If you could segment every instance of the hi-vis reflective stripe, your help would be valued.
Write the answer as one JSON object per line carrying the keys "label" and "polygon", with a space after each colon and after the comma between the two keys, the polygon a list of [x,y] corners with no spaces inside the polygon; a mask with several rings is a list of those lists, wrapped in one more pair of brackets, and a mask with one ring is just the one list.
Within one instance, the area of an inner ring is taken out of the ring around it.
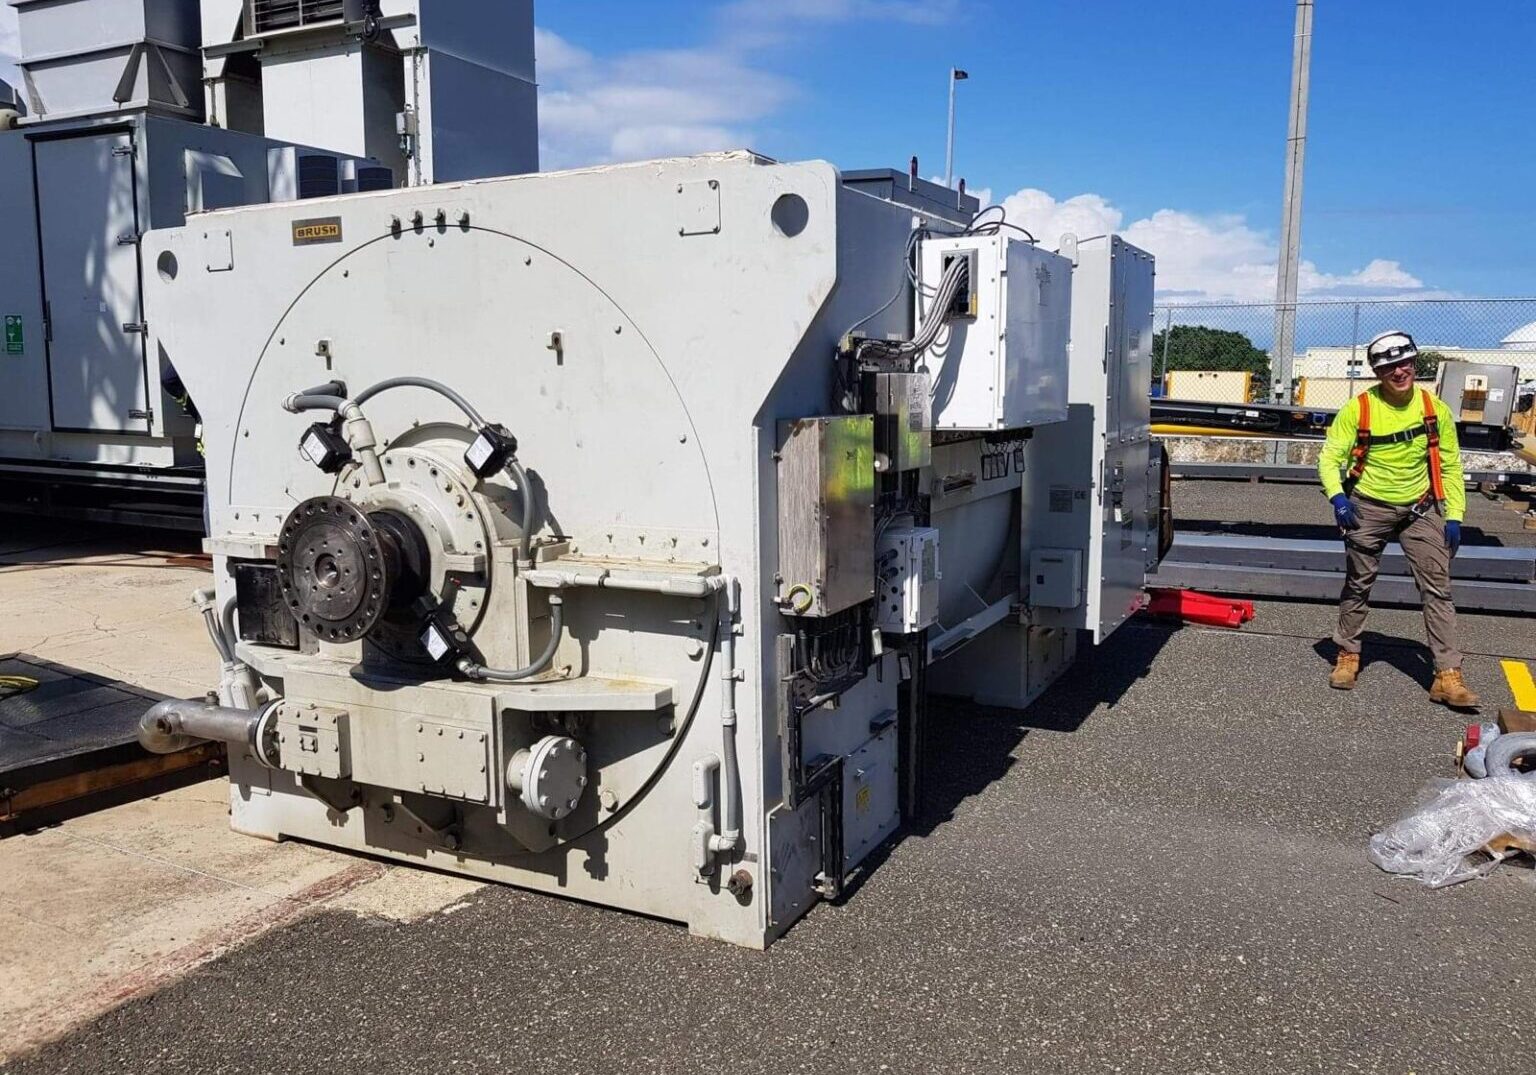
{"label": "hi-vis reflective stripe", "polygon": [[1536,685],[1529,667],[1525,662],[1516,660],[1502,660],[1501,664],[1516,707],[1522,711],[1536,712]]}

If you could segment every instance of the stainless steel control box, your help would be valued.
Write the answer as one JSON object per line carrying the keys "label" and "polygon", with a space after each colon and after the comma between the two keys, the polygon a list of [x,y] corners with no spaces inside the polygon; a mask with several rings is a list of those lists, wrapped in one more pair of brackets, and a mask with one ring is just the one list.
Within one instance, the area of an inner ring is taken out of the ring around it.
{"label": "stainless steel control box", "polygon": [[828,616],[873,597],[874,425],[870,415],[807,418],[781,423],[778,464],[779,524],[779,603],[787,613],[803,616]]}

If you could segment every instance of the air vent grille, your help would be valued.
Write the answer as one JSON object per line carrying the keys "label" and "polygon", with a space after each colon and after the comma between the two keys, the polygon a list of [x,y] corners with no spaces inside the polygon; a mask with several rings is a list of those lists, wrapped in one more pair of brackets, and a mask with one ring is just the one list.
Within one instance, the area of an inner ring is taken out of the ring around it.
{"label": "air vent grille", "polygon": [[260,34],[297,28],[322,23],[341,21],[344,17],[344,0],[254,0],[251,10],[251,28],[253,33]]}

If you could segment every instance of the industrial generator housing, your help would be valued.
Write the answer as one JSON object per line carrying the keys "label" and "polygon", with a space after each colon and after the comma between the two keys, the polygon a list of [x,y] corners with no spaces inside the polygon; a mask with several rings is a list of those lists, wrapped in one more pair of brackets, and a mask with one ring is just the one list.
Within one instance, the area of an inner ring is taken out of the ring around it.
{"label": "industrial generator housing", "polygon": [[[1113,293],[1107,252],[1092,278],[1094,307],[1123,328],[1074,340],[1075,255],[1048,251],[932,183],[730,153],[220,211],[144,238],[146,298],[167,314],[149,330],[202,405],[216,586],[202,601],[222,670],[218,701],[163,702],[145,715],[140,738],[157,751],[208,738],[229,743],[232,825],[265,838],[295,837],[685,922],[695,933],[762,948],[844,880],[918,808],[931,737],[965,732],[927,721],[930,678],[973,649],[986,654],[987,674],[949,676],[946,691],[1022,706],[1072,661],[1079,626],[1106,633],[1124,617],[1158,509],[1140,412],[1100,377],[1080,403],[1068,375],[1103,363],[1106,347],[1142,377],[1150,320],[1150,258],[1117,244],[1136,286]],[[1049,537],[1068,562],[1031,581],[1041,547],[1026,492],[1043,430],[1073,427],[1083,455],[1042,495],[1095,505]]]}

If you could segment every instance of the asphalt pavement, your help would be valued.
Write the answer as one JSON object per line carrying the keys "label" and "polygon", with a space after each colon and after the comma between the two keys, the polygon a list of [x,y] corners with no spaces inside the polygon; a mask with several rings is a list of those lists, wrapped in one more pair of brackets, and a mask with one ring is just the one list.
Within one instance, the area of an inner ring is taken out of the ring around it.
{"label": "asphalt pavement", "polygon": [[[1235,632],[1131,622],[1024,713],[944,704],[933,808],[923,822],[888,848],[839,905],[820,905],[765,954],[692,938],[680,926],[494,886],[420,922],[398,923],[327,910],[270,932],[152,995],[125,1005],[6,1069],[17,1074],[84,1072],[532,1071],[585,1072],[1195,1072],[1436,1071],[1529,1072],[1536,1032],[1529,939],[1536,927],[1536,886],[1528,869],[1503,867],[1486,880],[1432,892],[1379,872],[1364,856],[1368,835],[1399,816],[1428,779],[1449,776],[1461,716],[1427,703],[1429,666],[1416,613],[1374,612],[1360,690],[1343,694],[1326,688],[1328,606],[1260,603],[1258,620]],[[1467,676],[1492,705],[1509,704],[1497,657],[1536,659],[1536,625],[1508,618],[1464,616]]]}

